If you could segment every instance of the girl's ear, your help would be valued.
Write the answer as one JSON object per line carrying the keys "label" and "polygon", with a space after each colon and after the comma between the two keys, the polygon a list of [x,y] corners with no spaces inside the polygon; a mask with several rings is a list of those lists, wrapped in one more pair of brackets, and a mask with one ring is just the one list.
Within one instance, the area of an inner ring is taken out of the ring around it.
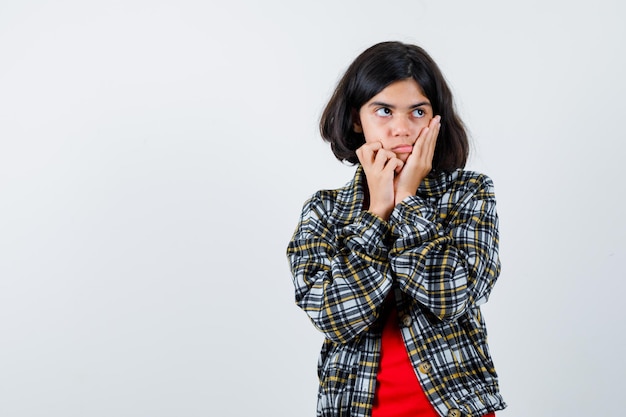
{"label": "girl's ear", "polygon": [[352,112],[353,127],[353,131],[356,133],[363,133],[363,130],[361,124],[359,115],[357,111],[353,109]]}

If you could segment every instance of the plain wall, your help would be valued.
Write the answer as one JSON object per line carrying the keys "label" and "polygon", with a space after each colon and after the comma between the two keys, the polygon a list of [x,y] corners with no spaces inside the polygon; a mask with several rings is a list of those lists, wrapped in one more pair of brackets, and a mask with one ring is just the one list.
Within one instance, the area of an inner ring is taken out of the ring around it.
{"label": "plain wall", "polygon": [[472,135],[474,146],[469,168],[487,173],[495,182],[501,229],[502,274],[484,311],[502,392],[509,406],[499,417],[619,415],[625,386],[624,297],[626,253],[622,169],[624,150],[626,5],[619,1],[316,1],[304,2],[258,1],[4,1],[0,3],[0,413],[1,417],[200,416],[314,416],[317,383],[315,369],[322,338],[295,304],[285,250],[305,199],[318,189],[341,187],[355,170],[336,161],[316,130],[319,116],[342,72],[363,49],[385,39],[421,44],[439,64],[455,94],[457,106]]}

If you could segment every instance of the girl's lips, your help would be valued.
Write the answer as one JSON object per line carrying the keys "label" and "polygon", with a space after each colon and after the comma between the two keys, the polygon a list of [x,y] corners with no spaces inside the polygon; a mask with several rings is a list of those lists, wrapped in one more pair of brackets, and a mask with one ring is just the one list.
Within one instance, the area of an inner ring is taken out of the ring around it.
{"label": "girl's lips", "polygon": [[413,148],[413,146],[411,145],[401,145],[392,149],[393,152],[398,153],[411,153]]}

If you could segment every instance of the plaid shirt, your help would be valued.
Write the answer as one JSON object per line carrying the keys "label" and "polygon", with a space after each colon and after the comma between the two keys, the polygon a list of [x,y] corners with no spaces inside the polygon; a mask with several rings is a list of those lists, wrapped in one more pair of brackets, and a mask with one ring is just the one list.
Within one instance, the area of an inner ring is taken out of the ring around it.
{"label": "plaid shirt", "polygon": [[387,222],[363,209],[365,174],[360,165],[353,180],[342,189],[317,191],[304,205],[299,223],[287,250],[295,287],[295,300],[325,337],[318,363],[319,388],[317,415],[325,417],[370,417],[374,399],[382,330],[381,315],[386,298],[395,303],[402,335],[416,374],[427,396],[440,415],[454,417],[477,417],[506,407],[498,388],[497,377],[486,341],[486,330],[479,306],[486,301],[500,271],[498,251],[498,223],[492,182],[487,176],[463,170],[429,176],[420,186],[415,196],[410,196],[395,207]]}

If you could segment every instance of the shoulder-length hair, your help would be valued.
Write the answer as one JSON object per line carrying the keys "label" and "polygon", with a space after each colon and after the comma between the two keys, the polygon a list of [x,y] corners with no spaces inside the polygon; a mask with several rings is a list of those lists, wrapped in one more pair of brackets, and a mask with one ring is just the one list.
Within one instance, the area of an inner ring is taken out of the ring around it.
{"label": "shoulder-length hair", "polygon": [[329,143],[336,158],[343,162],[359,163],[355,151],[366,142],[363,133],[356,133],[353,128],[353,118],[365,103],[393,82],[408,79],[415,80],[431,103],[433,114],[441,116],[441,124],[433,159],[433,171],[451,171],[465,166],[469,152],[469,143],[464,125],[455,112],[452,94],[439,68],[425,50],[415,45],[398,42],[383,42],[372,46],[360,54],[350,66],[339,82],[320,119],[320,130],[322,138]]}

